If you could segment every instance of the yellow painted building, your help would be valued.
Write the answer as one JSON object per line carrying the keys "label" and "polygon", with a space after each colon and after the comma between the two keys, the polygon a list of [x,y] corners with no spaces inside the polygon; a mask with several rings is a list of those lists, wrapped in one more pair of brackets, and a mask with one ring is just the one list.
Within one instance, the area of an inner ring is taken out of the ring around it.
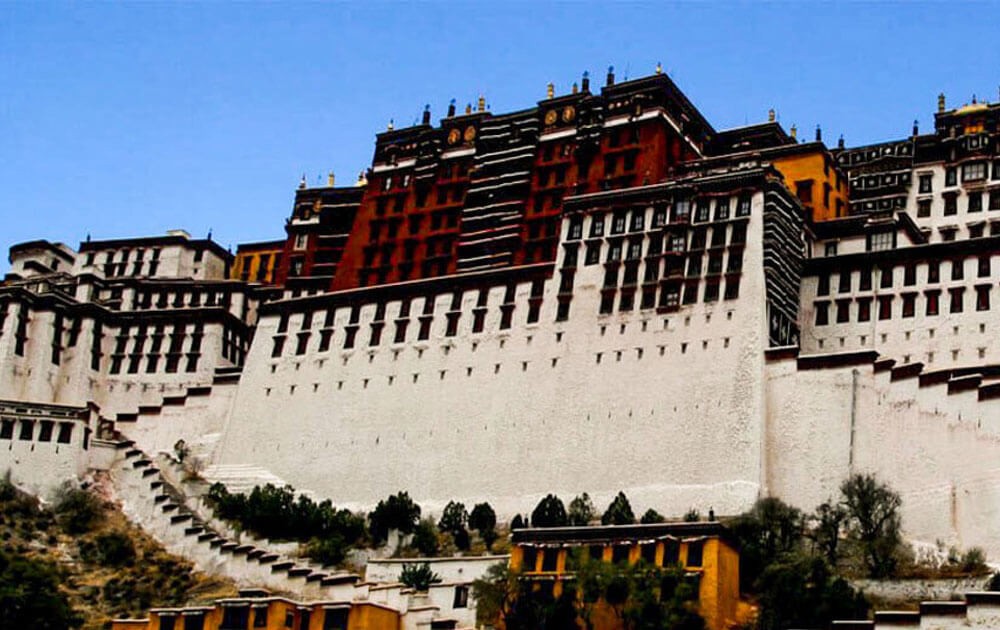
{"label": "yellow painted building", "polygon": [[368,630],[400,630],[402,623],[399,611],[373,602],[298,602],[280,597],[242,597],[217,600],[213,606],[151,609],[147,620],[113,620],[111,630]]}
{"label": "yellow painted building", "polygon": [[277,270],[280,266],[285,245],[285,241],[279,241],[248,243],[239,245],[231,268],[230,278],[269,285],[275,284],[277,280]]}
{"label": "yellow painted building", "polygon": [[806,143],[775,150],[771,159],[773,164],[782,175],[789,190],[795,194],[810,213],[813,221],[817,222],[846,217],[849,211],[848,198],[848,180],[831,154],[821,142]]}
{"label": "yellow painted building", "polygon": [[[564,581],[573,579],[573,562],[582,561],[622,562],[635,563],[641,559],[650,564],[662,567],[679,566],[699,578],[698,610],[710,630],[725,630],[746,621],[749,607],[739,599],[739,553],[727,530],[718,522],[698,522],[616,526],[539,528],[515,530],[512,535],[511,570],[526,578],[543,582],[551,580],[553,596],[561,595]],[[597,630],[615,630],[616,618],[604,614],[598,621]]]}

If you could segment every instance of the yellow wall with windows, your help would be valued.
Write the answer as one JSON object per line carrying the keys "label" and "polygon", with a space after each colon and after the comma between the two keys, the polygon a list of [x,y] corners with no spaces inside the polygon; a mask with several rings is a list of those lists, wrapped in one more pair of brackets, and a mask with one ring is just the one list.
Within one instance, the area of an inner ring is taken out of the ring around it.
{"label": "yellow wall with windows", "polygon": [[[746,615],[745,608],[740,606],[739,582],[739,555],[736,549],[718,537],[707,537],[696,540],[679,540],[678,563],[688,571],[700,574],[699,593],[699,612],[710,630],[724,630],[740,623]],[[513,572],[535,577],[550,577],[554,580],[553,595],[557,597],[562,593],[563,575],[572,572],[571,554],[578,548],[582,553],[581,561],[588,561],[590,544],[577,547],[537,547],[535,561],[532,567],[524,566],[525,546],[516,545],[511,550],[510,567]],[[614,547],[628,545],[628,563],[636,563],[642,556],[642,544],[623,541],[621,545],[610,543],[599,543],[603,547],[601,557],[602,562],[612,562]],[[593,620],[595,630],[620,630],[620,621],[612,614],[603,614],[598,610]],[[691,566],[689,552],[692,546],[699,543],[703,545],[701,566]],[[656,566],[663,566],[667,542],[660,541],[655,543],[655,561]],[[556,554],[555,571],[543,571],[546,554]]]}
{"label": "yellow wall with windows", "polygon": [[[275,272],[283,250],[281,247],[272,249],[249,249],[245,251],[237,251],[231,269],[230,278],[252,282],[259,282],[265,284],[272,284],[275,279]],[[261,264],[267,265],[261,272]]]}
{"label": "yellow wall with windows", "polygon": [[[322,603],[304,605],[311,612],[308,628],[301,626],[303,604],[283,599],[274,599],[264,602],[247,601],[251,609],[246,630],[323,630],[326,612]],[[367,602],[355,602],[350,605],[347,630],[400,630],[401,625],[399,611]],[[151,612],[147,620],[117,620],[112,622],[112,630],[162,630],[160,620],[161,613]],[[221,630],[223,617],[223,607],[219,602],[213,607],[205,611],[203,630]],[[176,621],[173,630],[184,630],[183,618],[179,613],[174,617]],[[257,625],[257,616],[266,613],[266,622],[262,625]],[[286,624],[288,613],[292,613],[292,625]]]}
{"label": "yellow wall with windows", "polygon": [[[849,212],[848,197],[848,179],[838,168],[835,158],[817,145],[816,150],[805,152],[799,154],[772,158],[772,163],[781,173],[789,190],[794,194],[798,194],[797,183],[811,181],[811,202],[802,202],[811,209],[813,220],[819,222],[846,216]],[[831,189],[827,200],[824,190],[827,185]]]}

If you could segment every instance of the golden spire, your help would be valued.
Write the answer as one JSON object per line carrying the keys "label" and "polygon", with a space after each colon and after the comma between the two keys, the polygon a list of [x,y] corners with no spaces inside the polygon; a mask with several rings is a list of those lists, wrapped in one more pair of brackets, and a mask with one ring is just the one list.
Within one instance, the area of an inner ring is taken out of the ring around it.
{"label": "golden spire", "polygon": [[484,95],[480,95],[478,99],[478,112],[482,112],[486,111],[486,103]]}
{"label": "golden spire", "polygon": [[943,92],[938,95],[938,112],[945,112],[945,96]]}
{"label": "golden spire", "polygon": [[554,98],[554,85],[551,81],[547,85],[547,98],[550,99]]}
{"label": "golden spire", "polygon": [[792,139],[797,139],[797,127],[793,124],[790,129],[790,134]]}
{"label": "golden spire", "polygon": [[328,174],[328,187],[334,187],[335,183],[335,176],[333,171],[329,171]]}
{"label": "golden spire", "polygon": [[303,174],[300,181],[299,186],[300,189],[305,189],[307,185],[306,178],[305,174]]}
{"label": "golden spire", "polygon": [[467,114],[467,115],[472,113],[472,105],[471,103],[467,103],[465,110],[465,114]]}
{"label": "golden spire", "polygon": [[775,122],[776,118],[776,113],[773,107],[768,112],[768,122]]}
{"label": "golden spire", "polygon": [[579,90],[578,84],[575,81],[572,85],[572,94],[578,94]]}
{"label": "golden spire", "polygon": [[359,171],[357,180],[355,185],[358,187],[362,187],[367,185],[367,180],[365,170]]}
{"label": "golden spire", "polygon": [[655,70],[655,74],[658,75],[662,74],[663,72],[662,66],[660,62],[657,62]]}
{"label": "golden spire", "polygon": [[392,131],[394,128],[394,119],[390,119],[389,124],[388,122],[387,129],[388,131]]}

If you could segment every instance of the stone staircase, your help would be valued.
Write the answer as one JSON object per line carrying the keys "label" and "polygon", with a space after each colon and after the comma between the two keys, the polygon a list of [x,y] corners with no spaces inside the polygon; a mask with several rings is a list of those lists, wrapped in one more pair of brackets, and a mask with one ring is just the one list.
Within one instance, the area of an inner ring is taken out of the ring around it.
{"label": "stone staircase", "polygon": [[[249,464],[229,464],[227,465],[210,465],[201,472],[201,476],[209,483],[222,483],[231,493],[249,493],[256,486],[263,486],[267,484],[271,484],[279,488],[288,485],[286,481],[262,467]],[[300,494],[311,496],[309,492],[300,492]]]}
{"label": "stone staircase", "polygon": [[932,601],[922,602],[918,611],[877,611],[872,621],[835,621],[832,625],[834,630],[953,630],[969,628],[996,629],[1000,628],[1000,592],[967,592],[963,601]]}
{"label": "stone staircase", "polygon": [[109,470],[114,489],[126,515],[164,545],[167,550],[189,560],[201,571],[231,578],[242,587],[260,587],[302,598],[349,601],[356,597],[356,586],[360,580],[359,575],[326,569],[318,565],[289,557],[260,546],[242,543],[238,540],[221,534],[189,507],[182,491],[168,481],[153,461],[130,440],[120,439],[115,445],[117,454]]}

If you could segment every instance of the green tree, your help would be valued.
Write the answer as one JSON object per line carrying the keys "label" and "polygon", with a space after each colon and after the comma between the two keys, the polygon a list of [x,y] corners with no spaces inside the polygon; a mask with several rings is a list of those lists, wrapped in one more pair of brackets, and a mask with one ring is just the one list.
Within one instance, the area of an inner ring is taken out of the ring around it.
{"label": "green tree", "polygon": [[488,549],[491,548],[493,543],[497,537],[496,526],[497,522],[496,513],[490,505],[484,502],[475,505],[469,516],[469,527],[478,531],[480,535],[483,539]]}
{"label": "green tree", "polygon": [[337,566],[342,564],[346,558],[349,547],[345,542],[342,536],[335,533],[323,538],[314,538],[305,546],[305,554],[313,560],[320,563],[325,566]]}
{"label": "green tree", "polygon": [[869,606],[863,595],[857,592],[843,579],[835,576],[830,567],[822,557],[799,552],[785,554],[766,567],[759,578],[756,587],[761,608],[758,622],[760,630],[783,630],[787,628],[828,627],[831,621],[837,619],[867,619]]}
{"label": "green tree", "polygon": [[420,521],[414,529],[412,540],[410,544],[415,549],[424,557],[432,557],[437,555],[439,548],[438,532],[433,519],[427,518]]}
{"label": "green tree", "polygon": [[379,543],[386,541],[389,529],[397,529],[403,534],[413,533],[420,517],[421,511],[420,507],[413,502],[407,492],[399,492],[378,503],[376,507],[369,515],[370,530],[372,538]]}
{"label": "green tree", "polygon": [[696,508],[691,508],[684,514],[683,519],[684,522],[698,522],[702,519],[700,513]]}
{"label": "green tree", "polygon": [[812,523],[811,536],[818,550],[831,566],[836,566],[839,558],[839,547],[841,532],[847,517],[847,511],[842,505],[833,503],[829,500],[817,506],[814,513],[809,519]]}
{"label": "green tree", "polygon": [[563,503],[558,497],[553,494],[549,494],[540,501],[531,514],[531,527],[557,527],[567,525],[567,514]]}
{"label": "green tree", "polygon": [[640,520],[640,523],[647,524],[662,523],[666,521],[665,517],[650,507],[643,515]]}
{"label": "green tree", "polygon": [[79,627],[81,621],[70,605],[60,589],[60,579],[58,571],[53,565],[34,559],[9,554],[0,549],[0,628],[44,630],[62,630]]}
{"label": "green tree", "polygon": [[600,605],[607,605],[612,609],[625,630],[701,630],[705,624],[697,613],[698,577],[687,575],[681,567],[657,567],[641,562],[631,565],[623,564],[613,565],[602,562],[583,562],[577,573],[577,582],[580,593],[579,602],[580,617],[589,630],[594,628],[595,612]]}
{"label": "green tree", "polygon": [[568,524],[575,526],[585,526],[595,519],[597,515],[595,507],[588,493],[584,492],[576,497],[570,502],[568,510]]}
{"label": "green tree", "polygon": [[898,560],[898,550],[901,540],[899,510],[902,502],[898,494],[888,486],[879,482],[872,474],[854,474],[841,484],[844,506],[847,512],[847,522],[848,534],[858,542],[863,550],[866,566],[871,577],[880,578],[893,576]]}
{"label": "green tree", "polygon": [[460,531],[465,532],[469,517],[464,504],[452,501],[450,501],[446,506],[438,523],[438,530],[456,535]]}
{"label": "green tree", "polygon": [[500,626],[518,593],[518,575],[509,570],[508,564],[504,562],[495,564],[489,567],[483,577],[474,580],[472,584],[472,592],[477,605],[476,614],[477,626]]}
{"label": "green tree", "polygon": [[510,526],[511,530],[524,528],[528,526],[526,518],[519,514],[515,514],[515,515],[511,521]]}
{"label": "green tree", "polygon": [[803,531],[803,519],[801,511],[776,498],[764,498],[758,500],[750,510],[732,521],[729,525],[730,530],[739,542],[740,552],[740,577],[741,591],[752,592],[756,581],[765,568],[777,560],[780,555],[796,550],[801,546]]}
{"label": "green tree", "polygon": [[400,582],[409,587],[417,591],[426,592],[432,584],[441,582],[442,580],[440,576],[431,570],[429,563],[404,563],[400,575]]}
{"label": "green tree", "polygon": [[602,516],[601,521],[603,525],[618,525],[631,524],[635,523],[635,517],[629,501],[624,493],[621,490],[612,501]]}

